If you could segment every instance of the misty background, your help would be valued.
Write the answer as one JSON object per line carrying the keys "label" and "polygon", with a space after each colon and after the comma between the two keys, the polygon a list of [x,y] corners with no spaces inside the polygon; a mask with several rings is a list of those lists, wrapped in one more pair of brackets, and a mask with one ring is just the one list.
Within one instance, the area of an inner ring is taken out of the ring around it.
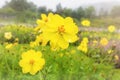
{"label": "misty background", "polygon": [[35,24],[36,19],[40,18],[40,14],[44,13],[47,14],[51,12],[59,14],[65,17],[69,16],[73,18],[78,25],[80,26],[80,21],[84,19],[88,19],[92,21],[93,24],[90,26],[104,26],[102,27],[112,24],[118,26],[120,25],[120,0],[92,0],[94,1],[88,0],[3,0],[1,1],[0,2],[0,22],[5,22],[24,23]]}

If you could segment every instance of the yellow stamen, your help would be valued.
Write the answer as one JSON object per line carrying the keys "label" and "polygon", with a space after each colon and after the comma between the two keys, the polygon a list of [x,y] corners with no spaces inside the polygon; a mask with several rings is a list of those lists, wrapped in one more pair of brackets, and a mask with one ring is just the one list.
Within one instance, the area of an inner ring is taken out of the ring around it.
{"label": "yellow stamen", "polygon": [[33,65],[35,61],[34,60],[30,60],[29,64]]}
{"label": "yellow stamen", "polygon": [[65,32],[64,25],[58,27],[58,32],[61,34]]}

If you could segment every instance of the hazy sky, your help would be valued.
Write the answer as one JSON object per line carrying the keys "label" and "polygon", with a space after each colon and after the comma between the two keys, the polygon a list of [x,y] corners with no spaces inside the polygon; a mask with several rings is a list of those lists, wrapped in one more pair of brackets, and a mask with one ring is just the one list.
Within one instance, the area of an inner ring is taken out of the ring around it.
{"label": "hazy sky", "polygon": [[[64,7],[72,8],[76,8],[80,6],[81,5],[93,3],[100,2],[105,2],[109,1],[107,2],[114,1],[120,1],[120,0],[29,0],[27,1],[32,1],[33,2],[38,6],[46,6],[48,8],[53,9],[57,8],[55,7],[58,3],[62,3],[60,4]],[[5,1],[11,1],[9,0],[0,0],[0,7],[2,7],[5,3]]]}

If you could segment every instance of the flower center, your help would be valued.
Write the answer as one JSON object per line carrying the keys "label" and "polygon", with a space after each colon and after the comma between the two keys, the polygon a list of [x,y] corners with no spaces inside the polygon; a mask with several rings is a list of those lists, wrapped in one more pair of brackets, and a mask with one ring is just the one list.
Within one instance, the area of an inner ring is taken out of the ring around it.
{"label": "flower center", "polygon": [[58,32],[61,34],[65,32],[64,25],[62,25],[58,27]]}
{"label": "flower center", "polygon": [[35,61],[34,60],[30,60],[29,64],[32,65],[33,65]]}
{"label": "flower center", "polygon": [[46,17],[45,22],[48,22],[48,19]]}

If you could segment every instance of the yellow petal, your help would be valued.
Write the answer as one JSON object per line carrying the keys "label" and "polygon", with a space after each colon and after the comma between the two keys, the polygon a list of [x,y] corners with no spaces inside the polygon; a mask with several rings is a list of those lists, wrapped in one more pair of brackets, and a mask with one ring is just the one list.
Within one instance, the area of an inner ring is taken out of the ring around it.
{"label": "yellow petal", "polygon": [[63,35],[64,39],[68,42],[72,42],[70,43],[77,41],[78,39],[77,35],[72,34],[74,35],[70,34],[65,34]]}
{"label": "yellow petal", "polygon": [[69,44],[67,41],[66,41],[61,37],[59,37],[58,41],[58,45],[63,49],[64,49],[68,48]]}
{"label": "yellow petal", "polygon": [[31,66],[29,65],[25,65],[27,66],[23,67],[22,71],[23,73],[27,73],[31,70]]}
{"label": "yellow petal", "polygon": [[70,34],[74,34],[78,33],[78,27],[74,24],[65,24],[64,27],[65,28],[65,32]]}
{"label": "yellow petal", "polygon": [[42,20],[46,20],[47,17],[46,14],[41,14]]}

